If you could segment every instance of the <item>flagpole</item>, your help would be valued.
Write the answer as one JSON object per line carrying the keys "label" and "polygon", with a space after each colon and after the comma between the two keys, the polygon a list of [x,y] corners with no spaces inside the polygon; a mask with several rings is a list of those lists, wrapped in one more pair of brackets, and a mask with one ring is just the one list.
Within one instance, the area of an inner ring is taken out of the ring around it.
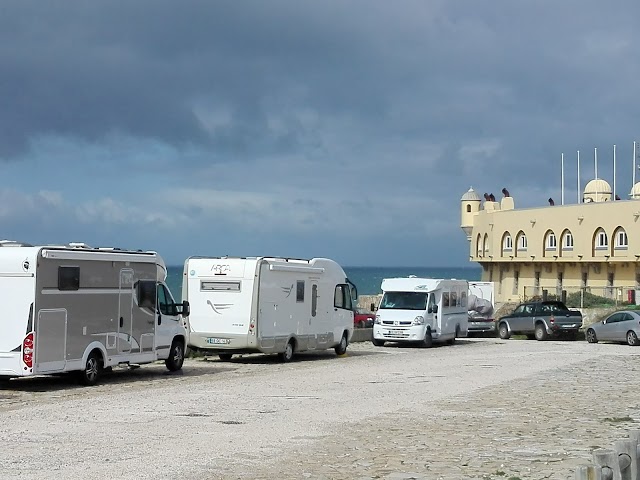
{"label": "flagpole", "polygon": [[562,152],[561,157],[561,204],[564,205],[564,155]]}
{"label": "flagpole", "polygon": [[580,153],[578,149],[577,154],[577,201],[579,205],[581,202],[581,190],[580,169]]}
{"label": "flagpole", "polygon": [[613,196],[612,200],[616,200],[616,146],[614,143],[613,148],[613,193],[612,191]]}

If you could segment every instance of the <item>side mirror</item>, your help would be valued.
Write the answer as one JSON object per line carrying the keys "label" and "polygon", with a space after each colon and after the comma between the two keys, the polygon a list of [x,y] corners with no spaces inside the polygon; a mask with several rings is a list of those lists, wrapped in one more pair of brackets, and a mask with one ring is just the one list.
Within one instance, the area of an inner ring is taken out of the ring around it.
{"label": "side mirror", "polygon": [[438,311],[438,306],[436,305],[430,305],[427,312],[430,313],[437,313]]}
{"label": "side mirror", "polygon": [[185,317],[189,316],[190,312],[190,305],[188,301],[184,300],[180,306],[180,304],[176,305],[178,306],[178,313],[181,313],[183,317]]}

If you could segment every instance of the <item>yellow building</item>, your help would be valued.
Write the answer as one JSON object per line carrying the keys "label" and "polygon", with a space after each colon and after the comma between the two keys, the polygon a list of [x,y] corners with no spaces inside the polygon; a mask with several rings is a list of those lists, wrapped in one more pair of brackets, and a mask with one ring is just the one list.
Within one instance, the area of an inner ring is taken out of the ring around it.
{"label": "yellow building", "polygon": [[482,267],[482,281],[494,281],[496,302],[515,302],[542,296],[545,289],[548,294],[561,296],[563,291],[567,294],[586,292],[621,302],[634,301],[636,290],[640,290],[640,182],[635,184],[630,194],[630,200],[612,200],[611,188],[605,180],[595,178],[584,187],[581,203],[521,209],[515,209],[514,198],[507,193],[498,201],[484,200],[471,188],[461,197],[461,226],[470,243],[470,261],[478,262]]}

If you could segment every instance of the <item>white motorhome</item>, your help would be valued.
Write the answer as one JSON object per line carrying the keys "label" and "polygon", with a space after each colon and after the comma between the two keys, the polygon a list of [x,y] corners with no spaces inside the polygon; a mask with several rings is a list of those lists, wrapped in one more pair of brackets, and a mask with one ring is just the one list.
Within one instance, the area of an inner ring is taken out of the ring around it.
{"label": "white motorhome", "polygon": [[357,295],[354,285],[348,281],[342,268],[333,260],[322,258],[306,260],[270,257],[191,257],[185,261],[182,291],[183,299],[190,303],[190,347],[216,354],[223,360],[230,360],[233,354],[258,352],[277,353],[282,361],[290,361],[295,352],[334,348],[337,354],[344,354],[353,333],[353,302]]}
{"label": "white motorhome", "polygon": [[81,382],[88,385],[96,383],[103,369],[121,365],[144,364],[164,359],[168,369],[174,371],[182,368],[188,336],[185,317],[188,313],[188,303],[176,304],[165,284],[166,268],[162,258],[153,251],[129,251],[110,248],[90,248],[83,244],[71,244],[67,246],[33,246],[3,240],[0,244],[0,294],[4,312],[0,320],[0,379],[67,372],[78,372]]}
{"label": "white motorhome", "polygon": [[466,280],[407,277],[384,279],[381,286],[383,295],[376,313],[376,318],[373,329],[373,345],[382,346],[387,342],[409,342],[418,343],[429,348],[433,342],[446,342],[453,343],[457,337],[466,337],[468,329],[467,296],[469,286]]}

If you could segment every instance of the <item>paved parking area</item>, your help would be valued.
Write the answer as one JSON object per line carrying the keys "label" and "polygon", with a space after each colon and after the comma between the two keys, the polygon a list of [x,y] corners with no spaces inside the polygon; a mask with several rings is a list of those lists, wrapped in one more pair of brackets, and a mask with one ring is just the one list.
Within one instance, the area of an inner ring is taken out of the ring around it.
{"label": "paved parking area", "polygon": [[348,355],[337,359],[333,351],[303,355],[290,364],[279,364],[274,356],[250,355],[225,363],[215,360],[189,360],[180,374],[167,374],[162,365],[145,366],[133,371],[115,372],[96,387],[80,388],[67,378],[48,378],[13,381],[0,392],[0,434],[5,440],[0,458],[1,478],[167,478],[208,479],[228,478],[395,479],[408,478],[441,479],[514,479],[573,478],[576,465],[589,462],[592,449],[609,446],[639,424],[638,367],[640,349],[621,345],[563,341],[545,342],[475,338],[431,349],[389,347],[377,348],[368,343],[350,345]]}

